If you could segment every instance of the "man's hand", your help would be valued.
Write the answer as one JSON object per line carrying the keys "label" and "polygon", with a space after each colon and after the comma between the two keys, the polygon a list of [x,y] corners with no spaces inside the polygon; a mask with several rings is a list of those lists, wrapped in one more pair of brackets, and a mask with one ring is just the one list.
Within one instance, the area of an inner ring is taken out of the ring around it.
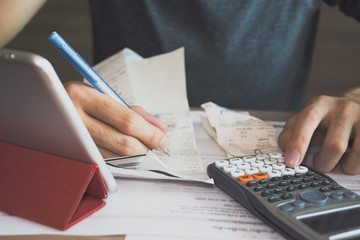
{"label": "man's hand", "polygon": [[[290,118],[279,138],[279,145],[285,152],[285,161],[290,168],[299,165],[303,159],[309,146],[312,145],[322,144],[320,152],[314,156],[314,167],[319,170],[325,172],[329,172],[334,169],[339,161],[344,172],[350,174],[356,174],[360,173],[360,105],[357,103],[346,98],[324,96],[320,96],[311,100],[307,106],[302,111]],[[348,153],[349,142],[351,142],[351,148]]]}
{"label": "man's hand", "polygon": [[169,145],[168,139],[165,135],[167,131],[167,126],[140,107],[134,106],[130,109],[107,96],[97,91],[87,84],[79,82],[69,82],[64,85],[78,112],[99,149],[104,158],[119,156],[126,156],[142,154],[146,153],[150,149],[154,149],[162,151],[167,149]]}

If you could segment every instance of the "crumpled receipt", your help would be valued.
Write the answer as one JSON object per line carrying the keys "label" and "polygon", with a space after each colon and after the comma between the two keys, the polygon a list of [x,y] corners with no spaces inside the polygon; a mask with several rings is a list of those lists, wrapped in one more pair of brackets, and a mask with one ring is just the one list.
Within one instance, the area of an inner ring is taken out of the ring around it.
{"label": "crumpled receipt", "polygon": [[274,127],[259,119],[250,115],[246,112],[238,112],[217,105],[211,102],[207,102],[200,106],[205,110],[205,114],[201,114],[201,122],[204,128],[207,132],[218,144],[226,153],[229,158],[249,155],[273,153],[273,152],[282,153],[282,151],[279,147],[276,141]]}

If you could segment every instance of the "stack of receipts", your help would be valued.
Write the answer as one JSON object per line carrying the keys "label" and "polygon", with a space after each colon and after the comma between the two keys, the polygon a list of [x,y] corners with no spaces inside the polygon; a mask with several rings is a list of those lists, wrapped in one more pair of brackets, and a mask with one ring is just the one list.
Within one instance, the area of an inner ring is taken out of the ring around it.
{"label": "stack of receipts", "polygon": [[147,111],[159,119],[168,124],[168,129],[167,136],[170,142],[169,152],[170,156],[163,152],[153,151],[149,151],[146,155],[126,157],[105,160],[114,176],[123,177],[129,177],[182,180],[199,181],[209,183],[213,183],[206,173],[203,162],[197,150],[193,124],[190,114],[186,91],[185,69],[184,62],[184,49],[180,48],[172,52],[144,59],[136,53],[129,49],[125,49],[97,64],[94,68],[105,81],[130,105],[138,105],[143,107]]}
{"label": "stack of receipts", "polygon": [[206,114],[201,114],[201,123],[207,132],[218,144],[226,153],[228,157],[234,157],[258,154],[265,154],[275,152],[282,152],[275,139],[275,131],[273,126],[255,117],[251,116],[246,112],[238,112],[221,107],[211,102],[208,102],[201,105]]}

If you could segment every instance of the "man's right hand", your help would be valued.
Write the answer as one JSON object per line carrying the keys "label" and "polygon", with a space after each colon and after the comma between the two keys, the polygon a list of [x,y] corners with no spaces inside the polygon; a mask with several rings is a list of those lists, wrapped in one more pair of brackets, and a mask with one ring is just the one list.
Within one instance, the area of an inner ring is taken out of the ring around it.
{"label": "man's right hand", "polygon": [[163,151],[167,149],[169,145],[169,141],[165,135],[167,131],[167,125],[154,117],[139,106],[134,106],[130,109],[107,96],[99,92],[87,84],[80,82],[69,82],[64,84],[65,89],[72,100],[79,114],[100,151],[103,157],[107,158],[119,156],[126,156],[137,155],[146,153],[149,149],[153,149]]}

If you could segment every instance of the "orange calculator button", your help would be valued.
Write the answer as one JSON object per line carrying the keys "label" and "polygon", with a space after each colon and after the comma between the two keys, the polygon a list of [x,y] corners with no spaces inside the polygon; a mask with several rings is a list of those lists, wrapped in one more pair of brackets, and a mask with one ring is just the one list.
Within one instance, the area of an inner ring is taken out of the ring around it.
{"label": "orange calculator button", "polygon": [[259,180],[262,179],[269,177],[268,176],[266,173],[260,172],[258,173],[253,174],[253,176],[254,178]]}
{"label": "orange calculator button", "polygon": [[252,179],[254,178],[250,175],[241,175],[243,176],[239,176],[238,178],[240,182],[246,182],[254,180]]}

